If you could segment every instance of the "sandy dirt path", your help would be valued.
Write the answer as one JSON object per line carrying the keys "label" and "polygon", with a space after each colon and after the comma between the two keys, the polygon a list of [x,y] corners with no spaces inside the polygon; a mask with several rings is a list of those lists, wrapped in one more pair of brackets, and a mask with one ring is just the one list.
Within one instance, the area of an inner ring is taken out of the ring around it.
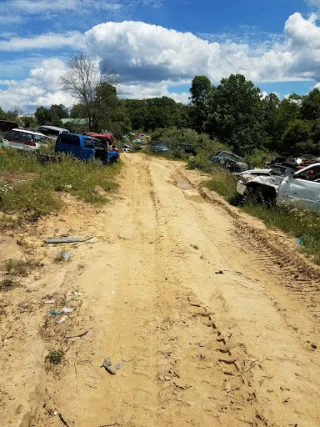
{"label": "sandy dirt path", "polygon": [[[194,185],[202,179],[198,172],[184,171],[181,163],[138,155],[124,155],[125,166],[120,179],[120,191],[110,204],[90,217],[74,212],[74,227],[94,233],[98,237],[90,244],[77,246],[70,261],[58,271],[53,268],[46,274],[56,278],[51,287],[70,296],[63,302],[75,309],[63,323],[55,319],[42,325],[41,333],[47,349],[54,348],[59,344],[66,352],[62,365],[47,370],[38,381],[43,386],[38,393],[38,410],[26,424],[33,427],[58,427],[63,425],[81,427],[123,426],[130,427],[194,426],[198,427],[233,426],[279,426],[316,427],[320,425],[320,366],[318,308],[319,290],[318,273],[296,259],[288,240],[288,249],[281,254],[267,244],[268,234],[259,223],[252,220],[252,227],[265,234],[263,239],[253,235],[252,230],[218,203],[211,203],[202,198]],[[109,358],[116,373],[112,375],[101,367],[104,358]],[[89,332],[81,338],[64,338],[85,331]],[[279,240],[279,246],[287,242],[282,235],[269,238]],[[10,426],[20,425],[11,417]],[[279,262],[281,255],[287,258]]]}

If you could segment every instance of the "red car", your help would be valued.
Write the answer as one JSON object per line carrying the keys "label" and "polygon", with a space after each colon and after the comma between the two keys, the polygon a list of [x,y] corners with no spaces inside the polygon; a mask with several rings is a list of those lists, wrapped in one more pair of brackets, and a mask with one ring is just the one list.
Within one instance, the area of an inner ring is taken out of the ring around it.
{"label": "red car", "polygon": [[93,132],[85,132],[84,134],[93,138],[100,140],[103,144],[107,144],[111,149],[111,146],[113,150],[118,151],[118,149],[114,144],[114,140],[112,134],[101,134]]}

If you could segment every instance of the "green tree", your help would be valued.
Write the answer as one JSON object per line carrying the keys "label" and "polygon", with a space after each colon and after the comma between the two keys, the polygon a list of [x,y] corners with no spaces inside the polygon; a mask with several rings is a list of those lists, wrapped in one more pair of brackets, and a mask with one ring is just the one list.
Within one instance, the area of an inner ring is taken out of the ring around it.
{"label": "green tree", "polygon": [[96,98],[93,111],[94,123],[95,129],[102,131],[110,131],[119,139],[131,129],[131,124],[125,105],[124,101],[119,99],[117,95],[117,91],[116,87],[106,82],[102,82],[96,89]]}
{"label": "green tree", "polygon": [[291,156],[302,154],[305,149],[314,151],[315,145],[312,140],[312,132],[311,134],[312,127],[311,122],[299,119],[295,120],[290,122],[287,129],[284,134],[282,140],[282,150],[281,150],[284,155]]}
{"label": "green tree", "polygon": [[276,151],[280,154],[285,154],[287,148],[283,146],[283,137],[289,126],[291,122],[293,122],[300,118],[300,105],[298,101],[293,98],[287,98],[282,100],[277,108],[273,109],[270,113],[267,119],[267,127],[270,138],[269,144],[268,148]]}
{"label": "green tree", "polygon": [[247,81],[242,74],[232,75],[221,80],[221,84],[214,89],[210,94],[208,101],[208,114],[205,126],[206,131],[213,136],[217,136],[222,142],[232,147],[235,152],[243,155],[251,153],[254,149],[266,146],[268,142],[268,136],[266,132],[266,127],[265,114],[259,88],[254,87],[254,85],[251,81]]}
{"label": "green tree", "polygon": [[51,114],[50,109],[41,106],[36,109],[35,114],[34,114],[36,118],[38,123],[41,127],[41,125],[49,124],[51,121]]}
{"label": "green tree", "polygon": [[192,84],[190,89],[191,97],[191,106],[190,113],[193,125],[193,126],[197,132],[201,132],[203,130],[203,126],[206,119],[207,113],[206,103],[212,87],[210,80],[205,76],[195,76],[192,81]]}
{"label": "green tree", "polygon": [[51,123],[56,122],[60,122],[62,118],[66,118],[69,117],[69,113],[67,108],[62,104],[56,105],[58,104],[52,104],[50,108],[51,119]]}
{"label": "green tree", "polygon": [[303,98],[301,104],[301,118],[305,120],[315,120],[319,118],[320,118],[320,90],[316,88],[309,93],[309,94],[304,97]]}

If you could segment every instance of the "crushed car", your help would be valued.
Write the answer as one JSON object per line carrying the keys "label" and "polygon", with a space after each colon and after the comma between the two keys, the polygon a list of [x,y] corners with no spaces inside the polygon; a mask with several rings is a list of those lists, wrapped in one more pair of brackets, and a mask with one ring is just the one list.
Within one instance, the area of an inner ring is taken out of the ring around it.
{"label": "crushed car", "polygon": [[242,158],[232,153],[224,151],[220,151],[210,159],[213,164],[219,165],[226,168],[232,172],[241,172],[249,169],[249,165],[245,162],[244,162]]}
{"label": "crushed car", "polygon": [[320,211],[320,163],[315,163],[299,170],[287,168],[282,174],[273,174],[269,176],[263,175],[256,176],[244,179],[239,179],[237,186],[238,193],[244,196],[246,202],[254,204],[264,204],[268,206],[277,205],[284,203],[292,203],[302,208],[318,211]]}

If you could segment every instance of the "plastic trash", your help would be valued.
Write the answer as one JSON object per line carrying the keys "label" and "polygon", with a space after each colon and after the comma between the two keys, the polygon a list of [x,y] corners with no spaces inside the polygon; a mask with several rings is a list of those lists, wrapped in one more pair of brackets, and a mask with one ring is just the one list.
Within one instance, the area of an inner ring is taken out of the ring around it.
{"label": "plastic trash", "polygon": [[126,363],[123,361],[121,361],[115,365],[114,368],[117,370],[121,369],[124,365]]}
{"label": "plastic trash", "polygon": [[89,239],[76,237],[74,238],[64,237],[62,238],[53,238],[45,239],[44,242],[48,244],[68,243],[83,242]]}
{"label": "plastic trash", "polygon": [[44,304],[54,304],[55,302],[55,300],[49,300],[44,302],[46,303]]}
{"label": "plastic trash", "polygon": [[51,310],[48,312],[52,315],[61,315],[66,314],[62,311],[63,312],[59,312],[55,310]]}
{"label": "plastic trash", "polygon": [[70,259],[71,253],[69,252],[61,251],[60,254],[62,258],[66,260]]}
{"label": "plastic trash", "polygon": [[62,310],[63,313],[70,313],[74,310],[72,308],[64,307]]}

